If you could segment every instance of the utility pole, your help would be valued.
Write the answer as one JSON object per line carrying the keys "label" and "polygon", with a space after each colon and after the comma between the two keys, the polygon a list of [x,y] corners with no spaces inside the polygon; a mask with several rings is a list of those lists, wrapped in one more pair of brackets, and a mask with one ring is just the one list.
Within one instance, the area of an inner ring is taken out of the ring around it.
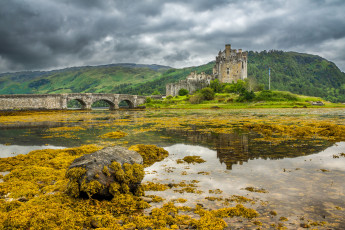
{"label": "utility pole", "polygon": [[270,66],[269,69],[269,91],[271,87],[270,86]]}

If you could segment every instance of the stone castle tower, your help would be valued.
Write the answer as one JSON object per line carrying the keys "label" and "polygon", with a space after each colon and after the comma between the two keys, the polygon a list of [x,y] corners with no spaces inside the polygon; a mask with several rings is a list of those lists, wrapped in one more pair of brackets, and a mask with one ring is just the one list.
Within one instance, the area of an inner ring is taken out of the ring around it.
{"label": "stone castle tower", "polygon": [[247,59],[248,57],[247,52],[242,52],[242,48],[237,51],[236,49],[231,50],[231,44],[227,44],[224,51],[219,51],[218,55],[216,58],[216,62],[213,68],[213,75],[208,75],[204,73],[198,74],[196,72],[192,72],[185,80],[181,80],[176,83],[171,83],[166,85],[166,95],[176,96],[181,88],[187,89],[191,94],[198,90],[203,88],[209,86],[211,80],[218,79],[222,83],[229,83],[236,82],[239,80],[243,80],[247,78]]}
{"label": "stone castle tower", "polygon": [[213,76],[217,79],[222,83],[228,83],[237,82],[237,80],[243,80],[247,78],[247,52],[242,52],[242,48],[237,51],[235,49],[231,50],[231,45],[227,44],[223,52],[219,51],[218,55],[216,58],[216,63],[213,69]]}

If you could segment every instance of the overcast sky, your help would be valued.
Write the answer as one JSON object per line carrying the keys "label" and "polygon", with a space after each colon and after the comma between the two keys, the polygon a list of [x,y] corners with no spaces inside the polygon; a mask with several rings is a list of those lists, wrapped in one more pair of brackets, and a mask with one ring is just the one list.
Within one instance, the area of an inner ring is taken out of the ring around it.
{"label": "overcast sky", "polygon": [[341,70],[345,72],[345,0],[178,0],[0,0],[0,72],[28,70],[47,70],[65,67],[129,62],[141,64],[156,64],[180,67],[204,64],[215,59],[219,49],[223,50],[226,43],[230,43],[232,48],[258,51],[274,49],[278,50],[302,52],[319,55],[335,63]]}

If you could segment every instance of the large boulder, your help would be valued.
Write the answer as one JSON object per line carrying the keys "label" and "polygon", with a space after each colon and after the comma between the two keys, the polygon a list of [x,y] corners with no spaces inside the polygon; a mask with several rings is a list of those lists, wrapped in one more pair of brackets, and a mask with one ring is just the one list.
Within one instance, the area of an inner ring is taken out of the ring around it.
{"label": "large boulder", "polygon": [[142,195],[142,190],[140,184],[144,176],[143,158],[139,153],[127,149],[123,147],[115,146],[113,147],[108,147],[93,153],[84,155],[74,160],[67,171],[66,176],[70,180],[68,184],[66,192],[73,197],[85,196],[97,198],[111,198],[121,193],[131,193],[135,195]]}

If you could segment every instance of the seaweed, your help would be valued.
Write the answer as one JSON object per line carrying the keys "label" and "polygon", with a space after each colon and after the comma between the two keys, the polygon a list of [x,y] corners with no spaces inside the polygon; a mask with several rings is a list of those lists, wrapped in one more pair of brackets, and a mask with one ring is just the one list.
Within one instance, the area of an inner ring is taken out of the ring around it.
{"label": "seaweed", "polygon": [[158,147],[154,145],[147,145],[140,144],[129,147],[131,148],[128,149],[131,150],[138,152],[143,158],[144,163],[144,167],[146,167],[150,166],[156,162],[158,162],[162,160],[168,156],[169,155],[168,151],[167,151],[162,148]]}

